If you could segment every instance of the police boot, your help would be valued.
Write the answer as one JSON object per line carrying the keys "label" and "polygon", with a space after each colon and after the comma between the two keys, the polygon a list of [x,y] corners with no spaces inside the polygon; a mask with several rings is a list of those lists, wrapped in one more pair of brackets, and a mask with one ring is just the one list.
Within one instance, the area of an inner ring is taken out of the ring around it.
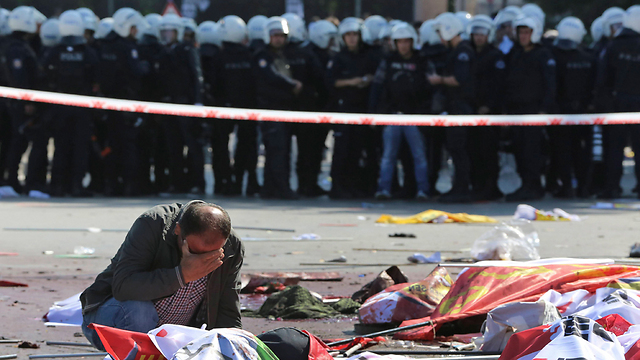
{"label": "police boot", "polygon": [[517,191],[506,196],[506,202],[518,202],[543,199],[545,192],[541,185],[524,184]]}
{"label": "police boot", "polygon": [[469,189],[469,184],[463,181],[454,181],[452,189],[448,192],[439,197],[438,202],[447,203],[466,203],[472,201],[472,195]]}
{"label": "police boot", "polygon": [[563,199],[572,199],[576,197],[575,191],[572,186],[561,186],[553,195],[554,198]]}
{"label": "police boot", "polygon": [[246,189],[246,196],[255,196],[255,195],[260,193],[261,189],[260,185],[258,184],[257,177],[254,172],[250,172],[249,174],[248,181]]}

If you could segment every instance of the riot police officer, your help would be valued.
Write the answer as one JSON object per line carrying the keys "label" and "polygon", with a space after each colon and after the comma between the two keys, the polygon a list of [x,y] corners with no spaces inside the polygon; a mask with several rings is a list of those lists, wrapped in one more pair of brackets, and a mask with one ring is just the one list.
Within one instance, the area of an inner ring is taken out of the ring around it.
{"label": "riot police officer", "polygon": [[[593,110],[592,101],[596,75],[596,57],[580,47],[586,32],[583,22],[576,17],[566,17],[557,26],[558,36],[552,49],[556,63],[557,83],[557,105],[560,114],[582,114]],[[588,173],[591,149],[592,126],[550,126],[548,131],[552,147],[552,162],[556,167],[555,171],[561,183],[559,190],[553,196],[561,198],[574,198],[573,179],[574,174],[578,185],[578,194],[582,197],[588,196]]]}
{"label": "riot police officer", "polygon": [[[259,108],[287,110],[294,107],[297,95],[301,93],[303,86],[302,82],[294,79],[288,60],[284,51],[287,45],[289,29],[286,20],[281,17],[272,17],[265,23],[264,39],[266,47],[255,54],[253,61],[253,68],[255,73],[257,102]],[[292,191],[289,183],[290,173],[291,127],[289,123],[268,121],[260,123],[265,149],[264,183],[261,192],[261,198],[298,199],[297,194]]]}
{"label": "riot police officer", "polygon": [[[462,39],[461,34],[465,31],[462,22],[453,13],[443,13],[436,18],[439,35],[443,42],[451,51],[448,58],[445,72],[443,76],[435,74],[429,75],[429,82],[433,85],[444,85],[446,92],[446,110],[449,114],[458,115],[473,114],[473,105],[475,98],[476,84],[475,71],[476,63],[475,54],[471,45],[468,41]],[[468,151],[468,127],[447,127],[445,131],[445,146],[450,153],[455,167],[455,175],[452,188],[448,193],[441,196],[438,201],[445,202],[467,202],[471,200],[470,181],[471,166]]]}
{"label": "riot police officer", "polygon": [[[556,96],[556,63],[549,49],[540,45],[542,34],[542,29],[538,21],[532,18],[525,17],[519,19],[514,22],[519,45],[512,50],[507,65],[508,73],[506,83],[506,111],[510,114],[530,114],[553,113]],[[511,129],[512,133],[518,171],[522,179],[522,186],[514,193],[507,195],[507,201],[523,201],[539,199],[544,196],[544,190],[541,183],[541,178],[543,166],[543,156],[542,152],[544,137],[544,128],[536,126],[516,126]]]}
{"label": "riot police officer", "polygon": [[[640,7],[632,6],[626,12],[623,19],[623,27],[618,34],[610,43],[604,51],[600,60],[597,90],[611,92],[613,99],[613,109],[617,112],[638,112],[640,108],[640,92],[637,85],[640,80],[640,74],[638,63],[640,56]],[[636,165],[640,162],[640,125],[609,125],[604,127],[605,135],[604,141],[605,153],[605,189],[598,197],[611,199],[620,197],[620,181],[622,174],[623,149],[630,141],[634,151],[636,164],[635,169],[636,178],[640,178],[640,166]]]}
{"label": "riot police officer", "polygon": [[261,49],[265,47],[264,36],[264,27],[268,19],[265,15],[256,15],[250,19],[247,23],[248,34],[249,42],[249,47],[252,51],[254,53]]}
{"label": "riot police officer", "polygon": [[[188,42],[182,41],[183,29],[183,19],[173,14],[168,14],[163,16],[160,28],[161,40],[165,47],[160,66],[163,94],[163,101],[181,104],[203,105],[203,78],[198,50]],[[169,156],[171,184],[168,192],[187,192],[197,194],[204,194],[204,163],[203,144],[199,136],[201,132],[201,121],[197,119],[184,117],[176,117],[163,123]],[[185,168],[183,150],[186,145],[188,149],[186,166],[187,172],[184,172]]]}
{"label": "riot police officer", "polygon": [[[141,77],[148,71],[148,67],[140,59],[136,42],[137,28],[143,20],[142,16],[135,10],[128,8],[121,8],[113,15],[113,30],[101,41],[99,54],[100,60],[98,78],[102,94],[107,97],[132,100],[140,98]],[[107,129],[106,144],[112,150],[105,159],[105,185],[104,192],[106,196],[121,194],[128,196],[136,195],[139,190],[137,182],[139,153],[136,141],[142,121],[140,114],[120,112],[108,112],[106,124]]]}
{"label": "riot police officer", "polygon": [[[503,53],[493,45],[495,32],[495,28],[491,19],[485,15],[476,15],[472,20],[468,28],[469,35],[475,51],[477,61],[476,76],[476,83],[477,89],[474,104],[476,113],[481,115],[498,114],[503,113],[504,85],[506,74],[506,66]],[[500,135],[500,129],[492,126],[477,126],[469,129],[469,152],[471,159],[471,179],[474,200],[481,201],[489,201],[498,199],[503,196],[497,185],[499,173],[498,150]]]}
{"label": "riot police officer", "polygon": [[[84,29],[82,17],[78,11],[69,10],[60,15],[60,33],[62,37],[60,43],[48,52],[43,62],[49,83],[54,91],[82,95],[92,95],[96,81],[96,73],[98,62],[97,54],[86,43],[84,39]],[[72,196],[85,196],[89,194],[84,190],[82,183],[88,168],[88,158],[92,129],[92,124],[88,119],[88,110],[77,107],[57,106],[52,108],[53,116],[54,137],[56,145],[52,171],[53,195],[62,196],[66,191],[66,182],[70,180]]]}
{"label": "riot police officer", "polygon": [[[33,147],[27,169],[26,190],[29,191],[33,190],[42,192],[46,191],[46,156],[42,157],[43,151],[45,155],[48,137],[39,118],[38,107],[35,103],[13,100],[8,103],[11,120],[11,139],[7,159],[7,185],[13,187],[16,192],[20,193],[23,189],[18,179],[18,170],[22,156],[31,141]],[[34,49],[29,45],[37,30],[35,8],[20,6],[11,11],[8,20],[8,24],[12,32],[4,45],[3,67],[8,86],[26,89],[37,89],[41,80],[41,70]]]}

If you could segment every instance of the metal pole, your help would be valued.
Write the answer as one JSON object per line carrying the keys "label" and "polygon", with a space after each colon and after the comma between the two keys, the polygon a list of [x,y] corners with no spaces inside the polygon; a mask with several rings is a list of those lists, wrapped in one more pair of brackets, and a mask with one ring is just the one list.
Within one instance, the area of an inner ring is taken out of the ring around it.
{"label": "metal pole", "polygon": [[4,360],[15,359],[17,358],[17,354],[13,354],[9,355],[4,355],[0,356],[0,360]]}
{"label": "metal pole", "polygon": [[46,345],[53,345],[72,346],[91,347],[93,347],[93,345],[89,343],[66,342],[52,341],[46,341]]}
{"label": "metal pole", "polygon": [[355,4],[354,15],[356,18],[360,18],[361,17],[362,7],[362,0],[355,0]]}
{"label": "metal pole", "polygon": [[412,355],[416,356],[427,355],[436,355],[441,356],[445,355],[460,356],[464,356],[465,360],[470,356],[477,356],[489,358],[495,356],[499,357],[501,353],[499,352],[468,351],[433,351],[423,350],[425,351],[418,350],[414,351],[408,350],[366,350],[355,352],[358,354],[364,352],[371,352],[380,355],[406,355],[410,356]]}
{"label": "metal pole", "polygon": [[359,337],[372,337],[393,334],[404,331],[422,327],[430,325],[433,325],[432,321],[425,321],[427,322],[419,323],[402,327],[376,332],[338,341],[326,344],[328,346],[334,346],[348,343]]}
{"label": "metal pole", "polygon": [[29,359],[39,359],[56,358],[60,358],[83,357],[104,357],[109,354],[105,352],[93,352],[89,353],[84,353],[62,354],[51,354],[33,355],[29,355]]}

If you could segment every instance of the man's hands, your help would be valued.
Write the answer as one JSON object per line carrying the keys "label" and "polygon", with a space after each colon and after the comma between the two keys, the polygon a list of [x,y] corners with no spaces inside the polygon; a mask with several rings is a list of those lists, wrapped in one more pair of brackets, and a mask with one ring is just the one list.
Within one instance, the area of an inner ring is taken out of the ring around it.
{"label": "man's hands", "polygon": [[182,247],[182,258],[180,264],[182,274],[186,283],[197,280],[205,276],[214,271],[223,264],[224,254],[223,248],[202,254],[195,254],[191,253],[187,242],[183,240]]}

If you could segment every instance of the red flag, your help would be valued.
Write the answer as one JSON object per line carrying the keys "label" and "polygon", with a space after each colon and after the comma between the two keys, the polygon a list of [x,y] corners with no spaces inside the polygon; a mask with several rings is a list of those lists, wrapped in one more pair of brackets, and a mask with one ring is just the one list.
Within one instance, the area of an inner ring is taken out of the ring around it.
{"label": "red flag", "polygon": [[627,332],[627,330],[633,325],[618,314],[610,314],[599,319],[595,321],[604,327],[607,331],[611,332],[617,336],[619,336]]}
{"label": "red flag", "polygon": [[333,360],[333,358],[328,352],[330,349],[325,343],[314,335],[305,330],[301,331],[309,336],[310,343],[308,359],[311,360]]}
{"label": "red flag", "polygon": [[[615,282],[621,278],[640,277],[640,268],[620,265],[598,265],[588,264],[580,265],[549,265],[530,267],[494,267],[470,268],[461,274],[449,292],[436,308],[430,317],[406,321],[400,326],[406,326],[431,320],[438,327],[445,323],[477,315],[484,315],[497,306],[511,302],[536,302],[544,293],[552,289],[564,293],[580,289],[584,289],[591,292]],[[428,326],[397,334],[394,338],[409,340],[432,340],[434,336],[434,327]]]}
{"label": "red flag", "polygon": [[138,350],[134,359],[127,360],[166,360],[150,339],[146,333],[133,332],[96,324],[90,324],[89,327],[95,330],[99,336],[105,349],[114,360],[125,360],[134,347],[134,343],[138,345]]}
{"label": "red flag", "polygon": [[550,325],[543,325],[538,327],[516,333],[511,336],[499,359],[500,360],[515,360],[530,354],[539,352],[551,341],[552,331],[544,331],[550,327]]}

